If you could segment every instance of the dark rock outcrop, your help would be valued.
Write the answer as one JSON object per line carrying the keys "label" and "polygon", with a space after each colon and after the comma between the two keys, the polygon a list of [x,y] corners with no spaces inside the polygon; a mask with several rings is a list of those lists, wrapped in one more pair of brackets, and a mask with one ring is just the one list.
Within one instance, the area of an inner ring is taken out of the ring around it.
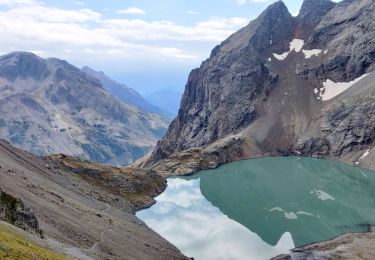
{"label": "dark rock outcrop", "polygon": [[7,222],[13,225],[26,231],[31,232],[43,237],[43,231],[39,228],[39,224],[37,219],[35,215],[26,207],[20,199],[17,199],[6,193],[0,190],[0,220]]}

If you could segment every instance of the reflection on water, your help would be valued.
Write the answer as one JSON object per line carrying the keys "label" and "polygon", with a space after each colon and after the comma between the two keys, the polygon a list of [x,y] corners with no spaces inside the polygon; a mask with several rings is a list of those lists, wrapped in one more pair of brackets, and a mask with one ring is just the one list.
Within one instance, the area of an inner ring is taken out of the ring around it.
{"label": "reflection on water", "polygon": [[303,158],[265,158],[232,163],[215,170],[203,171],[191,177],[168,179],[168,189],[157,198],[157,204],[147,210],[138,213],[137,215],[156,231],[179,248],[185,254],[199,260],[212,259],[266,259],[286,252],[293,247],[333,238],[343,233],[365,231],[365,224],[375,224],[375,176],[373,172],[352,167],[335,162]]}
{"label": "reflection on water", "polygon": [[268,259],[273,256],[286,252],[294,246],[290,233],[285,233],[276,246],[271,246],[262,241],[260,237],[240,224],[230,219],[205,199],[200,190],[200,179],[188,180],[172,178],[168,180],[168,187],[166,191],[157,198],[157,203],[150,209],[138,213],[137,216],[147,223],[153,229],[175,245],[184,253],[189,256],[194,256],[195,259],[221,259],[225,260],[230,259]]}

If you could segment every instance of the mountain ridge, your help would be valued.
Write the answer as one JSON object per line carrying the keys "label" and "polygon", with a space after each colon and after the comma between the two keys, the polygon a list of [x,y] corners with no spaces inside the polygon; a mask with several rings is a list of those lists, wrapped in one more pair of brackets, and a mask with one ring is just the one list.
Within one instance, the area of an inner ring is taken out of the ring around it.
{"label": "mountain ridge", "polygon": [[[374,145],[372,115],[373,85],[365,77],[371,78],[375,63],[375,46],[372,28],[375,4],[369,0],[333,2],[326,0],[317,1],[305,0],[299,16],[292,17],[283,2],[279,1],[273,4],[248,25],[234,34],[213,50],[210,58],[202,63],[201,67],[192,71],[188,80],[178,116],[171,124],[166,135],[158,144],[152,153],[138,162],[141,167],[149,167],[158,169],[166,175],[187,174],[236,160],[268,156],[291,155],[310,156],[337,160],[375,170],[375,165],[370,161],[374,157],[371,152]],[[312,5],[317,9],[310,12],[318,14],[310,17],[307,11]],[[349,92],[354,98],[345,98]],[[362,157],[368,149],[370,155]]]}
{"label": "mountain ridge", "polygon": [[0,110],[2,114],[0,121],[0,136],[10,141],[15,145],[39,155],[46,155],[52,153],[63,153],[109,164],[128,164],[140,157],[156,144],[157,139],[162,135],[166,125],[166,120],[157,115],[145,112],[112,97],[103,87],[99,80],[84,73],[79,69],[62,60],[54,58],[43,59],[33,54],[25,52],[14,52],[0,58]]}

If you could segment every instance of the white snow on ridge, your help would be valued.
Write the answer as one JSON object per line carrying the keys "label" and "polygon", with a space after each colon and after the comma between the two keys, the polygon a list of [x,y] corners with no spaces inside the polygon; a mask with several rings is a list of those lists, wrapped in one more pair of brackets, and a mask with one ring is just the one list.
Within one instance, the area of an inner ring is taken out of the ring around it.
{"label": "white snow on ridge", "polygon": [[360,160],[364,159],[366,157],[370,154],[370,150],[369,149],[358,159]]}
{"label": "white snow on ridge", "polygon": [[[370,153],[370,149],[367,149],[363,155],[359,158],[357,162],[354,162],[356,163],[354,164],[358,166],[361,160],[362,160],[367,157]],[[368,176],[364,174],[365,178],[366,177]],[[362,171],[361,173],[363,174]]]}
{"label": "white snow on ridge", "polygon": [[305,59],[309,59],[313,56],[317,56],[323,51],[319,49],[314,49],[312,50],[302,50],[303,54],[304,52],[305,58]]}
{"label": "white snow on ridge", "polygon": [[279,60],[285,60],[285,59],[289,54],[289,52],[284,52],[286,53],[280,54],[273,53],[274,57]]}
{"label": "white snow on ridge", "polygon": [[304,44],[304,41],[300,39],[294,39],[289,43],[290,49],[289,51],[282,54],[279,54],[273,53],[274,57],[279,60],[285,60],[287,57],[293,50],[297,52],[297,53],[301,51]]}
{"label": "white snow on ridge", "polygon": [[319,100],[320,98],[324,101],[327,101],[335,97],[344,92],[352,86],[357,83],[368,75],[369,74],[365,74],[360,77],[349,82],[332,82],[334,81],[328,79],[324,82],[323,83],[323,88],[320,89],[320,92],[318,98]]}

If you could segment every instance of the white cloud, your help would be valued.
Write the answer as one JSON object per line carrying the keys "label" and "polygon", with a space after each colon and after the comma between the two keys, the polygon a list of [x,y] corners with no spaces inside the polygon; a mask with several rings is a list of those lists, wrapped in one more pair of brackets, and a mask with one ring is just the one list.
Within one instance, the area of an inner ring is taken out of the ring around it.
{"label": "white cloud", "polygon": [[65,10],[52,7],[48,7],[43,5],[33,5],[29,6],[20,6],[12,9],[6,12],[3,12],[0,14],[12,19],[16,18],[21,23],[26,23],[29,21],[33,21],[43,23],[57,23],[61,22],[70,23],[79,23],[91,21],[97,21],[101,19],[101,14],[93,11],[89,9],[71,10]]}
{"label": "white cloud", "polygon": [[143,10],[139,8],[135,7],[133,7],[123,10],[118,10],[117,12],[121,14],[127,14],[142,15],[146,14],[147,13]]}
{"label": "white cloud", "polygon": [[238,17],[230,18],[222,18],[214,17],[206,21],[200,22],[190,26],[185,26],[169,21],[148,21],[141,19],[131,19],[127,17],[120,19],[108,19],[102,14],[86,8],[80,8],[76,10],[71,10],[52,7],[33,0],[18,0],[12,1],[0,0],[3,9],[0,13],[0,55],[13,51],[31,51],[43,57],[55,57],[65,59],[79,66],[88,65],[102,69],[106,66],[112,70],[120,70],[120,66],[113,66],[113,64],[121,64],[121,69],[127,68],[134,69],[149,64],[150,67],[155,66],[176,64],[190,67],[198,65],[209,53],[212,48],[248,22],[245,18]]}
{"label": "white cloud", "polygon": [[268,0],[237,0],[237,4],[242,5],[243,5],[247,3],[266,3],[270,1]]}
{"label": "white cloud", "polygon": [[21,5],[33,5],[37,3],[35,0],[0,0],[0,5],[10,6]]}
{"label": "white cloud", "polygon": [[236,18],[225,19],[221,18],[211,18],[210,20],[202,22],[190,27],[178,25],[169,21],[156,21],[150,22],[138,19],[112,19],[103,21],[103,27],[101,31],[109,35],[115,36],[128,39],[134,39],[140,41],[150,40],[151,41],[163,40],[174,41],[201,41],[220,42],[230,35],[235,30],[245,25],[249,21],[245,18],[241,18]]}

